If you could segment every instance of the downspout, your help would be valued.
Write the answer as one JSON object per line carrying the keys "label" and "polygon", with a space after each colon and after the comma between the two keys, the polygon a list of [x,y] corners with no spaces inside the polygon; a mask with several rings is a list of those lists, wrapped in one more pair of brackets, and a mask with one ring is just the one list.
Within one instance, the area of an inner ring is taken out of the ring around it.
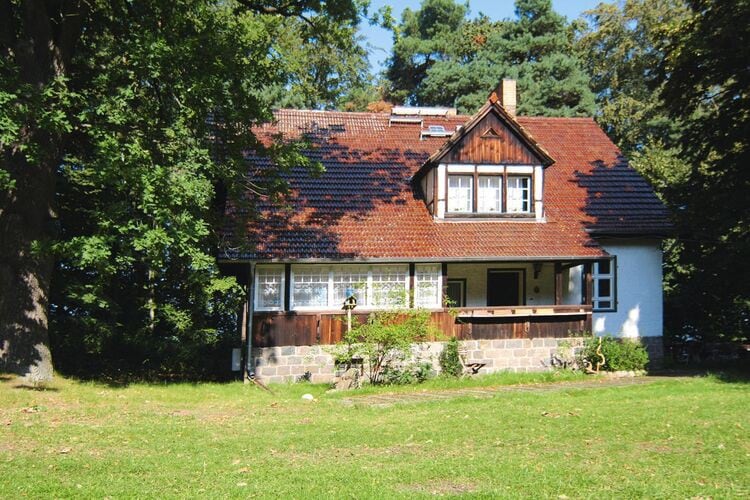
{"label": "downspout", "polygon": [[247,303],[248,305],[246,309],[247,313],[246,323],[247,327],[246,337],[247,341],[247,352],[245,368],[245,375],[244,380],[246,384],[255,377],[255,366],[254,359],[252,355],[253,333],[254,297],[255,299],[254,280],[256,263],[251,261],[249,271],[247,288],[248,294]]}

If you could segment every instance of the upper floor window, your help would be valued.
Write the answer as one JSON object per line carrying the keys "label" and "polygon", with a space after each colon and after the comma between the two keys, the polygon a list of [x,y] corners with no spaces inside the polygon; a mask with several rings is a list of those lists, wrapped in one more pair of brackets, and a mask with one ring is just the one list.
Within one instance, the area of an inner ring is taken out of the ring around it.
{"label": "upper floor window", "polygon": [[448,175],[448,212],[473,212],[473,176],[467,175]]}
{"label": "upper floor window", "polygon": [[530,192],[531,178],[527,176],[508,176],[508,182],[507,205],[507,212],[514,213],[526,213],[530,212]]}
{"label": "upper floor window", "polygon": [[[473,213],[488,214],[511,213],[532,213],[532,202],[531,197],[532,183],[531,176],[517,175],[464,175],[448,174],[447,213]],[[474,186],[475,180],[478,185],[476,190]]]}

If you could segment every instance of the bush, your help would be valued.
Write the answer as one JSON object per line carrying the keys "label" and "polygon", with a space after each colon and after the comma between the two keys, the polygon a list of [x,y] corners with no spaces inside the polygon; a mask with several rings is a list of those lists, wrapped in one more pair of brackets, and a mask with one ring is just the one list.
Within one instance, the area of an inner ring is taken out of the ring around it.
{"label": "bush", "polygon": [[460,359],[459,350],[459,344],[457,338],[453,336],[446,344],[443,350],[440,354],[439,359],[440,366],[443,374],[454,377],[460,377],[463,372],[463,367]]}
{"label": "bush", "polygon": [[[608,371],[619,371],[642,370],[644,369],[649,360],[648,354],[644,347],[637,341],[625,338],[621,339],[617,339],[610,336],[601,337],[601,352],[605,359],[605,363],[601,369]],[[599,337],[591,337],[585,340],[582,356],[583,360],[591,364],[595,368],[600,359],[596,352],[599,344]]]}
{"label": "bush", "polygon": [[408,365],[404,367],[398,367],[391,365],[386,366],[382,373],[381,382],[390,385],[406,385],[420,383],[432,377],[433,373],[432,365],[427,362],[421,362]]}
{"label": "bush", "polygon": [[344,335],[343,339],[332,351],[337,362],[345,363],[355,357],[361,357],[367,360],[366,366],[370,382],[374,384],[381,383],[412,383],[410,382],[397,382],[412,377],[416,383],[421,375],[415,374],[415,370],[398,368],[412,357],[411,346],[439,333],[430,323],[430,312],[424,309],[379,310],[370,314],[366,323],[354,326],[351,332]]}

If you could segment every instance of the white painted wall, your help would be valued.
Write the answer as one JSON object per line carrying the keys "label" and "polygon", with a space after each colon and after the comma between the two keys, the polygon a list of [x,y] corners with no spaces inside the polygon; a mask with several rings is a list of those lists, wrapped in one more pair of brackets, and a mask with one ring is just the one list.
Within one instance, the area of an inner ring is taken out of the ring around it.
{"label": "white painted wall", "polygon": [[[593,312],[593,332],[600,335],[606,333],[623,337],[652,336],[663,336],[662,269],[662,257],[661,242],[657,240],[600,240],[600,243],[609,254],[617,257],[617,271],[616,275],[617,289],[617,310],[613,312]],[[580,273],[576,281],[580,284]]]}

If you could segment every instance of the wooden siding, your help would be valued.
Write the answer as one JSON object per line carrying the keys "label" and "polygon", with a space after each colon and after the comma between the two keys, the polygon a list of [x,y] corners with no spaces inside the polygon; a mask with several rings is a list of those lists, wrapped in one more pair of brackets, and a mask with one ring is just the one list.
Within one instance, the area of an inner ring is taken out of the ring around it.
{"label": "wooden siding", "polygon": [[[504,164],[525,165],[538,165],[543,163],[520,139],[516,134],[512,131],[493,113],[489,113],[485,118],[470,131],[441,159],[442,163]],[[486,134],[492,128],[498,135],[494,137]]]}
{"label": "wooden siding", "polygon": [[[445,310],[432,312],[432,321],[446,339],[454,336],[463,340],[493,339],[560,338],[591,329],[591,308],[587,306],[548,306],[544,308],[529,307],[465,308],[458,309],[458,316]],[[318,345],[330,345],[340,341],[346,329],[346,316],[340,313],[283,313],[268,312],[254,314],[252,342],[254,347]],[[355,315],[361,323],[367,320],[367,314]]]}

